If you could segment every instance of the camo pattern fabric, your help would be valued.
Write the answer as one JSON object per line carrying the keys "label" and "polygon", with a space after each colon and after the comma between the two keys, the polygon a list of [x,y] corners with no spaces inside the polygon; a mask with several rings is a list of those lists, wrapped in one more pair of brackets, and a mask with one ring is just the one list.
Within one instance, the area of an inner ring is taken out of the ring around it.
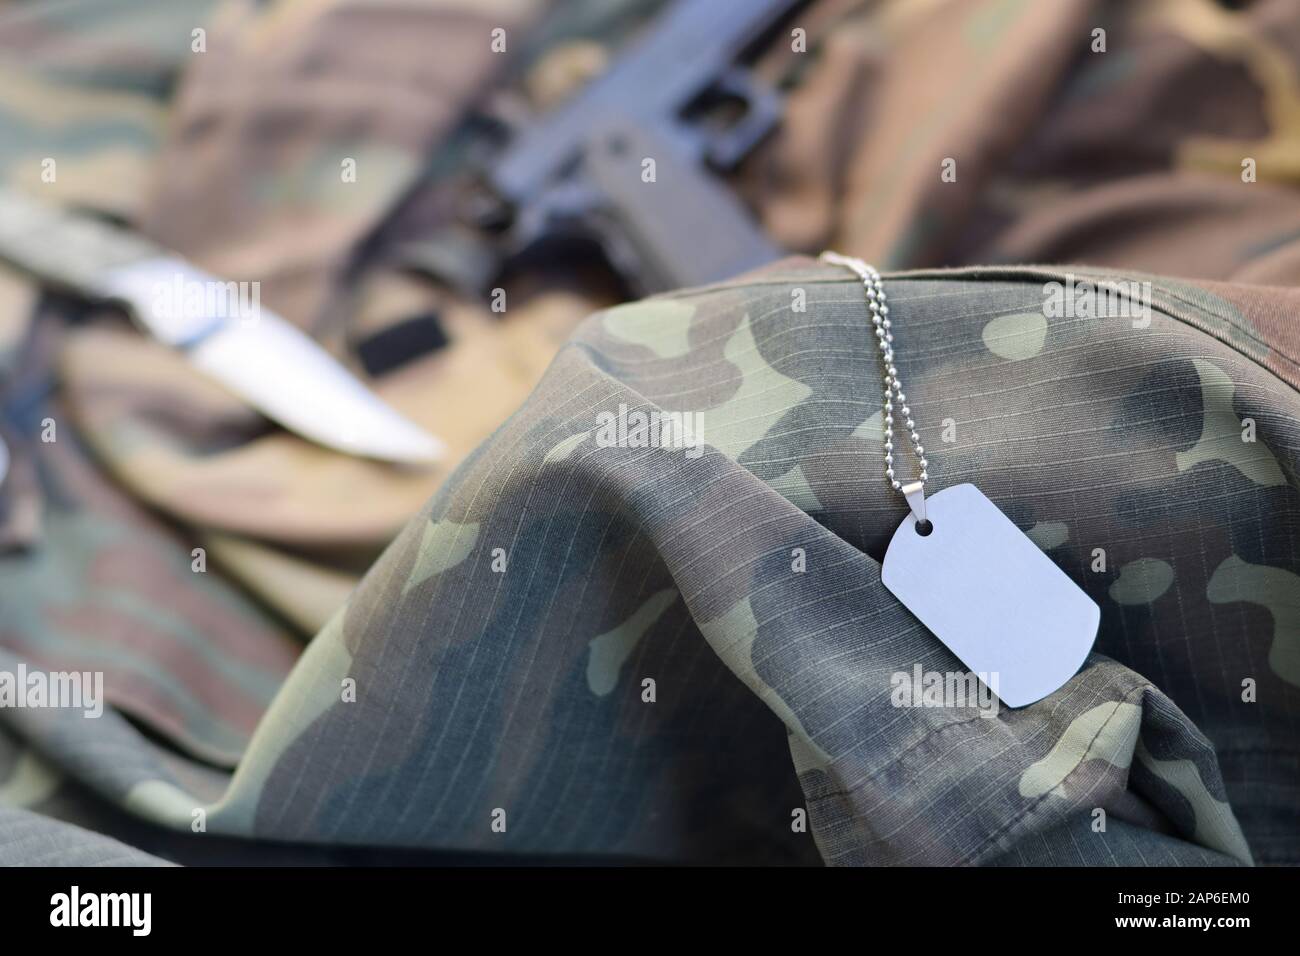
{"label": "camo pattern fabric", "polygon": [[[454,851],[612,859],[801,864],[1278,864],[1300,859],[1295,729],[1300,611],[1297,504],[1297,176],[1293,155],[1300,19],[1286,0],[816,2],[801,16],[811,41],[805,57],[780,38],[760,66],[790,94],[782,130],[741,170],[736,183],[782,245],[811,252],[826,244],[896,269],[982,263],[981,268],[887,273],[903,375],[931,461],[932,488],[973,481],[1103,608],[1096,654],[1060,692],[1023,710],[894,706],[894,675],[961,667],[881,585],[878,560],[907,509],[882,478],[880,383],[860,287],[844,271],[795,258],[730,282],[597,312],[553,358],[579,317],[609,299],[597,285],[514,298],[505,317],[366,258],[396,206],[423,208],[422,163],[447,156],[457,109],[518,62],[484,57],[486,31],[503,23],[526,35],[540,3],[187,0],[169,3],[0,3],[0,176],[5,184],[136,225],[216,273],[265,283],[265,301],[356,368],[359,337],[436,309],[453,345],[370,381],[380,394],[453,447],[447,465],[416,474],[331,454],[279,430],[118,321],[0,270],[0,431],[14,455],[0,495],[0,669],[104,670],[108,707],[99,719],[60,709],[0,709],[0,864],[264,861],[287,840],[301,853]],[[1112,313],[1047,317],[1044,287],[1074,281],[1150,289],[1149,325]],[[547,103],[603,54],[584,36],[526,77]],[[661,448],[607,426],[633,413],[679,413],[699,445]],[[358,157],[358,180],[343,191],[333,172]]]}
{"label": "camo pattern fabric", "polygon": [[[1146,328],[1116,315],[1046,321],[1041,312],[1045,273],[1012,270],[888,276],[902,375],[924,436],[955,422],[955,442],[928,441],[934,487],[975,482],[1103,607],[1096,654],[1062,690],[1022,710],[895,706],[893,673],[960,671],[960,664],[881,585],[878,560],[906,509],[881,478],[879,385],[861,287],[841,269],[791,259],[733,282],[611,309],[587,321],[531,398],[407,525],[288,676],[224,791],[206,800],[126,722],[45,711],[23,713],[25,736],[104,795],[148,819],[186,830],[201,809],[209,832],[297,841],[700,859],[809,860],[813,849],[790,825],[805,805],[818,851],[827,863],[1213,864],[1294,861],[1292,727],[1300,697],[1295,644],[1297,471],[1300,449],[1295,390],[1242,347],[1264,302],[1250,289],[1231,299],[1160,286]],[[700,449],[606,442],[600,430],[619,412],[688,412]],[[1244,417],[1255,420],[1257,441],[1240,440]]]}
{"label": "camo pattern fabric", "polygon": [[834,18],[807,17],[811,58],[778,46],[766,71],[791,86],[788,117],[766,150],[749,164],[743,184],[769,230],[788,248],[816,252],[831,246],[887,268],[1039,262],[1076,263],[1222,281],[1294,286],[1298,278],[1296,232],[1300,214],[1300,109],[1300,13],[1290,0],[1056,0],[886,0],[880,3],[832,3]]}
{"label": "camo pattern fabric", "polygon": [[[0,269],[0,377],[7,412],[0,429],[12,458],[0,505],[0,592],[7,607],[0,644],[45,667],[103,666],[113,703],[191,753],[230,767],[301,647],[290,636],[311,636],[341,604],[364,570],[455,463],[518,405],[591,300],[562,291],[539,296],[504,319],[489,319],[481,305],[442,302],[441,323],[456,345],[386,375],[375,387],[387,400],[430,425],[452,449],[447,461],[431,469],[396,469],[329,452],[277,429],[184,361],[107,313],[41,295],[28,278]],[[218,4],[196,1],[176,4],[24,4],[0,15],[0,168],[6,183],[44,200],[130,222],[216,273],[258,280],[278,312],[339,348],[340,330],[320,302],[346,303],[354,333],[427,314],[437,303],[423,286],[381,269],[351,275],[348,257],[415,178],[426,157],[495,67],[486,44],[465,43],[499,23],[516,26],[530,8],[518,2],[473,11],[467,4]],[[355,188],[331,189],[323,176],[346,159],[357,163]],[[389,97],[383,86],[443,89],[443,97]],[[475,397],[452,415],[447,395]],[[197,548],[212,573],[194,574]],[[342,100],[331,91],[341,82],[355,94]],[[447,76],[426,75],[432,55]],[[287,102],[252,92],[279,89]],[[243,264],[218,253],[242,249]],[[348,273],[347,293],[329,296]],[[265,252],[276,243],[292,261]],[[326,79],[313,64],[334,64]],[[299,123],[277,121],[292,109]],[[402,36],[401,58],[389,40]],[[460,47],[461,58],[436,55]]]}
{"label": "camo pattern fabric", "polygon": [[[1097,653],[1067,686],[1037,705],[992,716],[958,708],[896,708],[890,697],[893,672],[960,670],[959,663],[882,588],[878,560],[904,509],[881,477],[879,386],[860,287],[837,270],[795,259],[731,283],[612,309],[588,321],[531,398],[397,538],[291,678],[211,821],[236,820],[298,839],[441,841],[597,850],[606,841],[640,854],[671,846],[655,829],[658,781],[688,779],[682,751],[653,755],[663,739],[718,737],[715,757],[786,735],[821,854],[828,863],[1220,863],[1293,858],[1294,836],[1278,754],[1288,752],[1300,681],[1295,665],[1297,427],[1294,389],[1232,343],[1251,328],[1252,301],[1202,297],[1222,327],[1212,335],[1195,297],[1161,289],[1147,328],[1110,316],[1047,323],[1042,316],[1042,275],[916,274],[889,278],[904,381],[924,435],[955,419],[957,440],[930,444],[935,486],[974,481],[1104,607]],[[686,413],[704,451],[601,440],[601,420],[621,410]],[[770,711],[745,721],[705,717],[741,686]],[[773,801],[751,819],[773,842],[796,808]],[[735,828],[736,811],[712,807],[708,830]],[[331,700],[346,675],[357,680],[357,702]],[[488,825],[496,807],[509,813],[510,829],[497,836]],[[1258,441],[1242,443],[1240,416],[1255,419]],[[1106,549],[1106,570],[1092,573],[1093,548]],[[636,825],[617,811],[639,805],[646,815]],[[1093,832],[1098,807],[1110,824]]]}
{"label": "camo pattern fabric", "polygon": [[[489,50],[491,29],[520,30],[539,6],[526,0],[358,3],[351,0],[303,3],[197,2],[168,6],[136,2],[90,12],[81,4],[35,4],[0,19],[0,62],[16,80],[0,93],[0,176],[37,198],[125,220],[217,277],[258,283],[263,304],[312,333],[395,407],[435,433],[450,449],[445,461],[429,468],[402,470],[334,453],[267,425],[258,413],[194,372],[183,358],[106,315],[83,316],[60,303],[65,330],[53,357],[63,412],[110,476],[137,500],[186,528],[189,544],[203,547],[222,571],[271,607],[305,638],[320,628],[383,547],[456,464],[524,399],[567,334],[602,298],[553,289],[502,315],[386,267],[361,263],[362,249],[435,157],[465,108],[512,58]],[[357,358],[364,341],[405,323],[448,341],[372,378]],[[19,342],[34,310],[14,309],[10,339]]]}

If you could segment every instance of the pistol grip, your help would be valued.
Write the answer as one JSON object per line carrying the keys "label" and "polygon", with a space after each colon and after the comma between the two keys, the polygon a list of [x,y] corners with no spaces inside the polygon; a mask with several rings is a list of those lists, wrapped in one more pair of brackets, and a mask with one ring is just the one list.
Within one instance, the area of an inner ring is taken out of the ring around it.
{"label": "pistol grip", "polygon": [[[645,292],[708,284],[762,265],[784,255],[722,184],[674,142],[654,137],[648,128],[621,123],[609,123],[590,141],[583,159],[583,169],[593,189],[602,195],[603,211],[636,254]],[[643,159],[655,160],[655,182],[642,180]]]}

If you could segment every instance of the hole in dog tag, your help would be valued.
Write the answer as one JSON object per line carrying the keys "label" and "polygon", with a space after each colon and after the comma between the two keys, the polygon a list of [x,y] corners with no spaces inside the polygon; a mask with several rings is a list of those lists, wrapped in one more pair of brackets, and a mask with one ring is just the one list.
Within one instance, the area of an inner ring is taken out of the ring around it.
{"label": "hole in dog tag", "polygon": [[944,488],[924,501],[930,533],[919,532],[915,515],[909,514],[892,536],[882,567],[882,583],[976,675],[993,675],[997,696],[1009,707],[1021,707],[1049,695],[1077,673],[1096,639],[1100,617],[1100,607],[971,483]]}

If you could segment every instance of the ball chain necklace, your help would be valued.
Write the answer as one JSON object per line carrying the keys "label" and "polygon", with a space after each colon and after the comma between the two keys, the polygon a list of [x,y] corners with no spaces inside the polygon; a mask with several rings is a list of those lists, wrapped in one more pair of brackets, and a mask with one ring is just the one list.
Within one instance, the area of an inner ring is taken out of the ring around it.
{"label": "ball chain necklace", "polygon": [[[944,488],[927,500],[925,493],[929,464],[895,361],[894,330],[883,282],[877,270],[862,260],[826,251],[820,260],[849,270],[862,282],[880,357],[884,386],[883,424],[885,477],[892,489],[904,496],[911,512],[893,534],[880,570],[883,583],[910,611],[1008,706],[1021,707],[1055,692],[1078,672],[1095,641],[1101,608],[971,483]],[[916,479],[901,481],[893,450],[896,412],[909,439],[916,465]]]}

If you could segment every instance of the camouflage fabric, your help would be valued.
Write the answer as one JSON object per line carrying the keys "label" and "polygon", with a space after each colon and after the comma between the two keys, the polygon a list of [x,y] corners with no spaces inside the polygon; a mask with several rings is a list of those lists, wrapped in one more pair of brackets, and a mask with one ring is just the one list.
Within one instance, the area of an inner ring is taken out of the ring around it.
{"label": "camouflage fabric", "polygon": [[[99,793],[154,821],[187,829],[194,809],[206,807],[208,832],[339,843],[717,858],[811,859],[812,847],[790,829],[791,812],[806,804],[820,853],[828,863],[1221,863],[1292,858],[1290,778],[1278,766],[1300,690],[1294,647],[1296,465],[1300,457],[1294,390],[1243,347],[1259,301],[1161,287],[1148,329],[1117,317],[1044,322],[1040,270],[888,276],[904,374],[924,434],[955,418],[958,440],[931,444],[936,486],[974,480],[1103,606],[1098,653],[1065,688],[1038,704],[988,717],[967,709],[894,707],[890,674],[960,666],[881,586],[877,561],[900,516],[899,502],[878,477],[880,413],[860,287],[839,269],[794,259],[731,283],[613,309],[589,319],[526,403],[406,526],[292,671],[221,794],[206,801],[122,722],[40,713],[24,731],[59,766],[74,767]],[[699,412],[705,451],[601,444],[599,415],[619,408]],[[1260,440],[1241,443],[1239,415],[1254,417]],[[1093,547],[1107,549],[1106,571],[1091,572]],[[1096,807],[1110,816],[1105,833],[1091,831]],[[1257,701],[1242,701],[1244,678],[1258,683]],[[806,294],[807,312],[793,312],[794,289]],[[506,811],[506,832],[492,830],[495,810]],[[644,702],[644,678],[654,679],[656,702]],[[792,571],[795,548],[806,554],[806,570]]]}
{"label": "camouflage fabric", "polygon": [[[306,636],[320,627],[387,541],[456,463],[523,400],[564,338],[599,298],[557,291],[534,297],[502,317],[378,264],[360,262],[361,250],[422,172],[474,96],[510,58],[489,52],[488,30],[525,23],[537,5],[509,0],[487,6],[448,0],[436,3],[180,3],[163,14],[153,4],[131,3],[93,15],[69,3],[21,10],[0,24],[0,60],[8,47],[11,72],[23,80],[6,88],[3,167],[7,180],[41,198],[128,219],[146,234],[216,275],[257,282],[277,313],[308,329],[363,376],[356,352],[358,341],[394,325],[432,315],[455,346],[416,357],[372,384],[384,399],[437,434],[452,450],[437,468],[404,471],[331,453],[267,426],[256,412],[194,374],[183,358],[105,315],[67,328],[53,358],[65,413],[109,474],[139,500],[191,530],[190,539]],[[52,183],[41,180],[46,157],[58,163]],[[343,163],[354,163],[355,181],[342,181]],[[457,406],[451,399],[469,390],[475,401]],[[14,316],[14,337],[26,327]]]}
{"label": "camouflage fabric", "polygon": [[[0,4],[0,176],[6,184],[129,222],[220,275],[263,281],[265,301],[356,368],[360,337],[434,311],[454,344],[369,380],[379,393],[453,447],[446,466],[415,472],[349,459],[282,432],[112,316],[38,291],[27,278],[0,272],[0,429],[15,458],[0,493],[0,668],[102,669],[109,706],[100,719],[58,709],[0,709],[0,864],[267,861],[273,845],[664,860],[775,864],[1282,864],[1300,861],[1296,743],[1300,640],[1297,174],[1291,155],[1300,16],[1282,0],[1229,9],[1211,2],[815,2],[800,14],[810,52],[776,38],[760,67],[790,95],[783,129],[740,171],[735,184],[783,246],[812,253],[825,244],[886,266],[900,361],[937,489],[971,480],[1102,606],[1097,652],[1062,690],[1024,710],[895,706],[893,675],[961,666],[880,584],[879,561],[906,508],[881,477],[880,380],[860,288],[845,271],[796,257],[718,285],[613,307],[605,284],[534,279],[499,317],[383,258],[397,206],[410,214],[403,235],[444,217],[421,171],[447,158],[460,110],[535,50],[518,43],[500,64],[483,53],[493,26],[556,44],[520,82],[542,104],[609,55],[592,32],[619,36],[654,5],[628,3],[570,43],[547,35],[542,3],[288,2],[64,3]],[[1149,326],[1112,312],[1048,317],[1044,285],[1071,281],[1151,284]],[[703,445],[666,448],[603,428],[635,413],[679,413]],[[342,186],[336,170],[358,158],[359,182]],[[194,573],[193,548],[206,548],[211,570]],[[57,181],[41,181],[43,159],[58,160]]]}
{"label": "camouflage fabric", "polygon": [[[1119,269],[1288,286],[1297,281],[1295,233],[1300,211],[1296,99],[1300,20],[1290,0],[1225,3],[1208,0],[1059,0],[899,0],[895,2],[833,4],[834,19],[805,18],[816,56],[798,57],[779,47],[768,70],[792,85],[789,121],[747,171],[745,186],[770,231],[788,247],[813,252],[829,246],[890,268],[1020,262],[1079,262]],[[1253,160],[1255,181],[1243,189],[1243,161]],[[955,179],[941,179],[943,161],[952,159]]]}
{"label": "camouflage fabric", "polygon": [[[1180,293],[1160,301],[1148,330],[1105,317],[1030,327],[1043,275],[918,274],[890,279],[905,377],[924,432],[955,416],[961,438],[932,456],[938,486],[975,479],[1104,606],[1099,653],[1064,689],[1038,705],[990,719],[955,709],[895,709],[888,676],[919,662],[928,670],[958,670],[956,661],[881,588],[877,560],[899,517],[899,503],[878,476],[880,414],[860,288],[835,269],[792,261],[725,285],[618,308],[589,320],[527,403],[396,539],[287,684],[271,715],[315,715],[291,740],[283,723],[257,739],[213,821],[243,809],[254,823],[301,838],[439,840],[491,846],[490,811],[508,807],[513,825],[500,839],[531,848],[671,848],[653,826],[659,780],[689,781],[684,744],[656,756],[659,746],[742,686],[771,713],[713,720],[718,755],[786,735],[823,857],[830,863],[1045,861],[1058,863],[1249,862],[1245,825],[1263,853],[1294,851],[1283,811],[1251,786],[1285,742],[1298,697],[1288,620],[1297,585],[1294,528],[1275,519],[1296,509],[1295,392],[1233,343],[1251,328],[1248,303]],[[598,417],[619,407],[701,413],[707,452],[600,444]],[[771,800],[764,814],[711,809],[709,832],[753,819],[772,845],[795,807]],[[325,702],[343,674],[357,678],[357,703]],[[1254,416],[1261,440],[1243,445],[1237,414]],[[1106,573],[1087,572],[1093,546],[1111,555]],[[1089,830],[1094,807],[1113,815],[1106,834]],[[358,825],[343,809],[352,801],[377,810]],[[1258,681],[1259,702],[1241,702],[1241,678]],[[700,790],[732,800],[732,776]],[[643,678],[656,680],[658,703],[642,703]],[[792,311],[792,289],[806,290],[807,313]],[[794,548],[807,553],[807,571],[791,573]],[[1216,336],[1202,330],[1209,314],[1227,325]]]}

